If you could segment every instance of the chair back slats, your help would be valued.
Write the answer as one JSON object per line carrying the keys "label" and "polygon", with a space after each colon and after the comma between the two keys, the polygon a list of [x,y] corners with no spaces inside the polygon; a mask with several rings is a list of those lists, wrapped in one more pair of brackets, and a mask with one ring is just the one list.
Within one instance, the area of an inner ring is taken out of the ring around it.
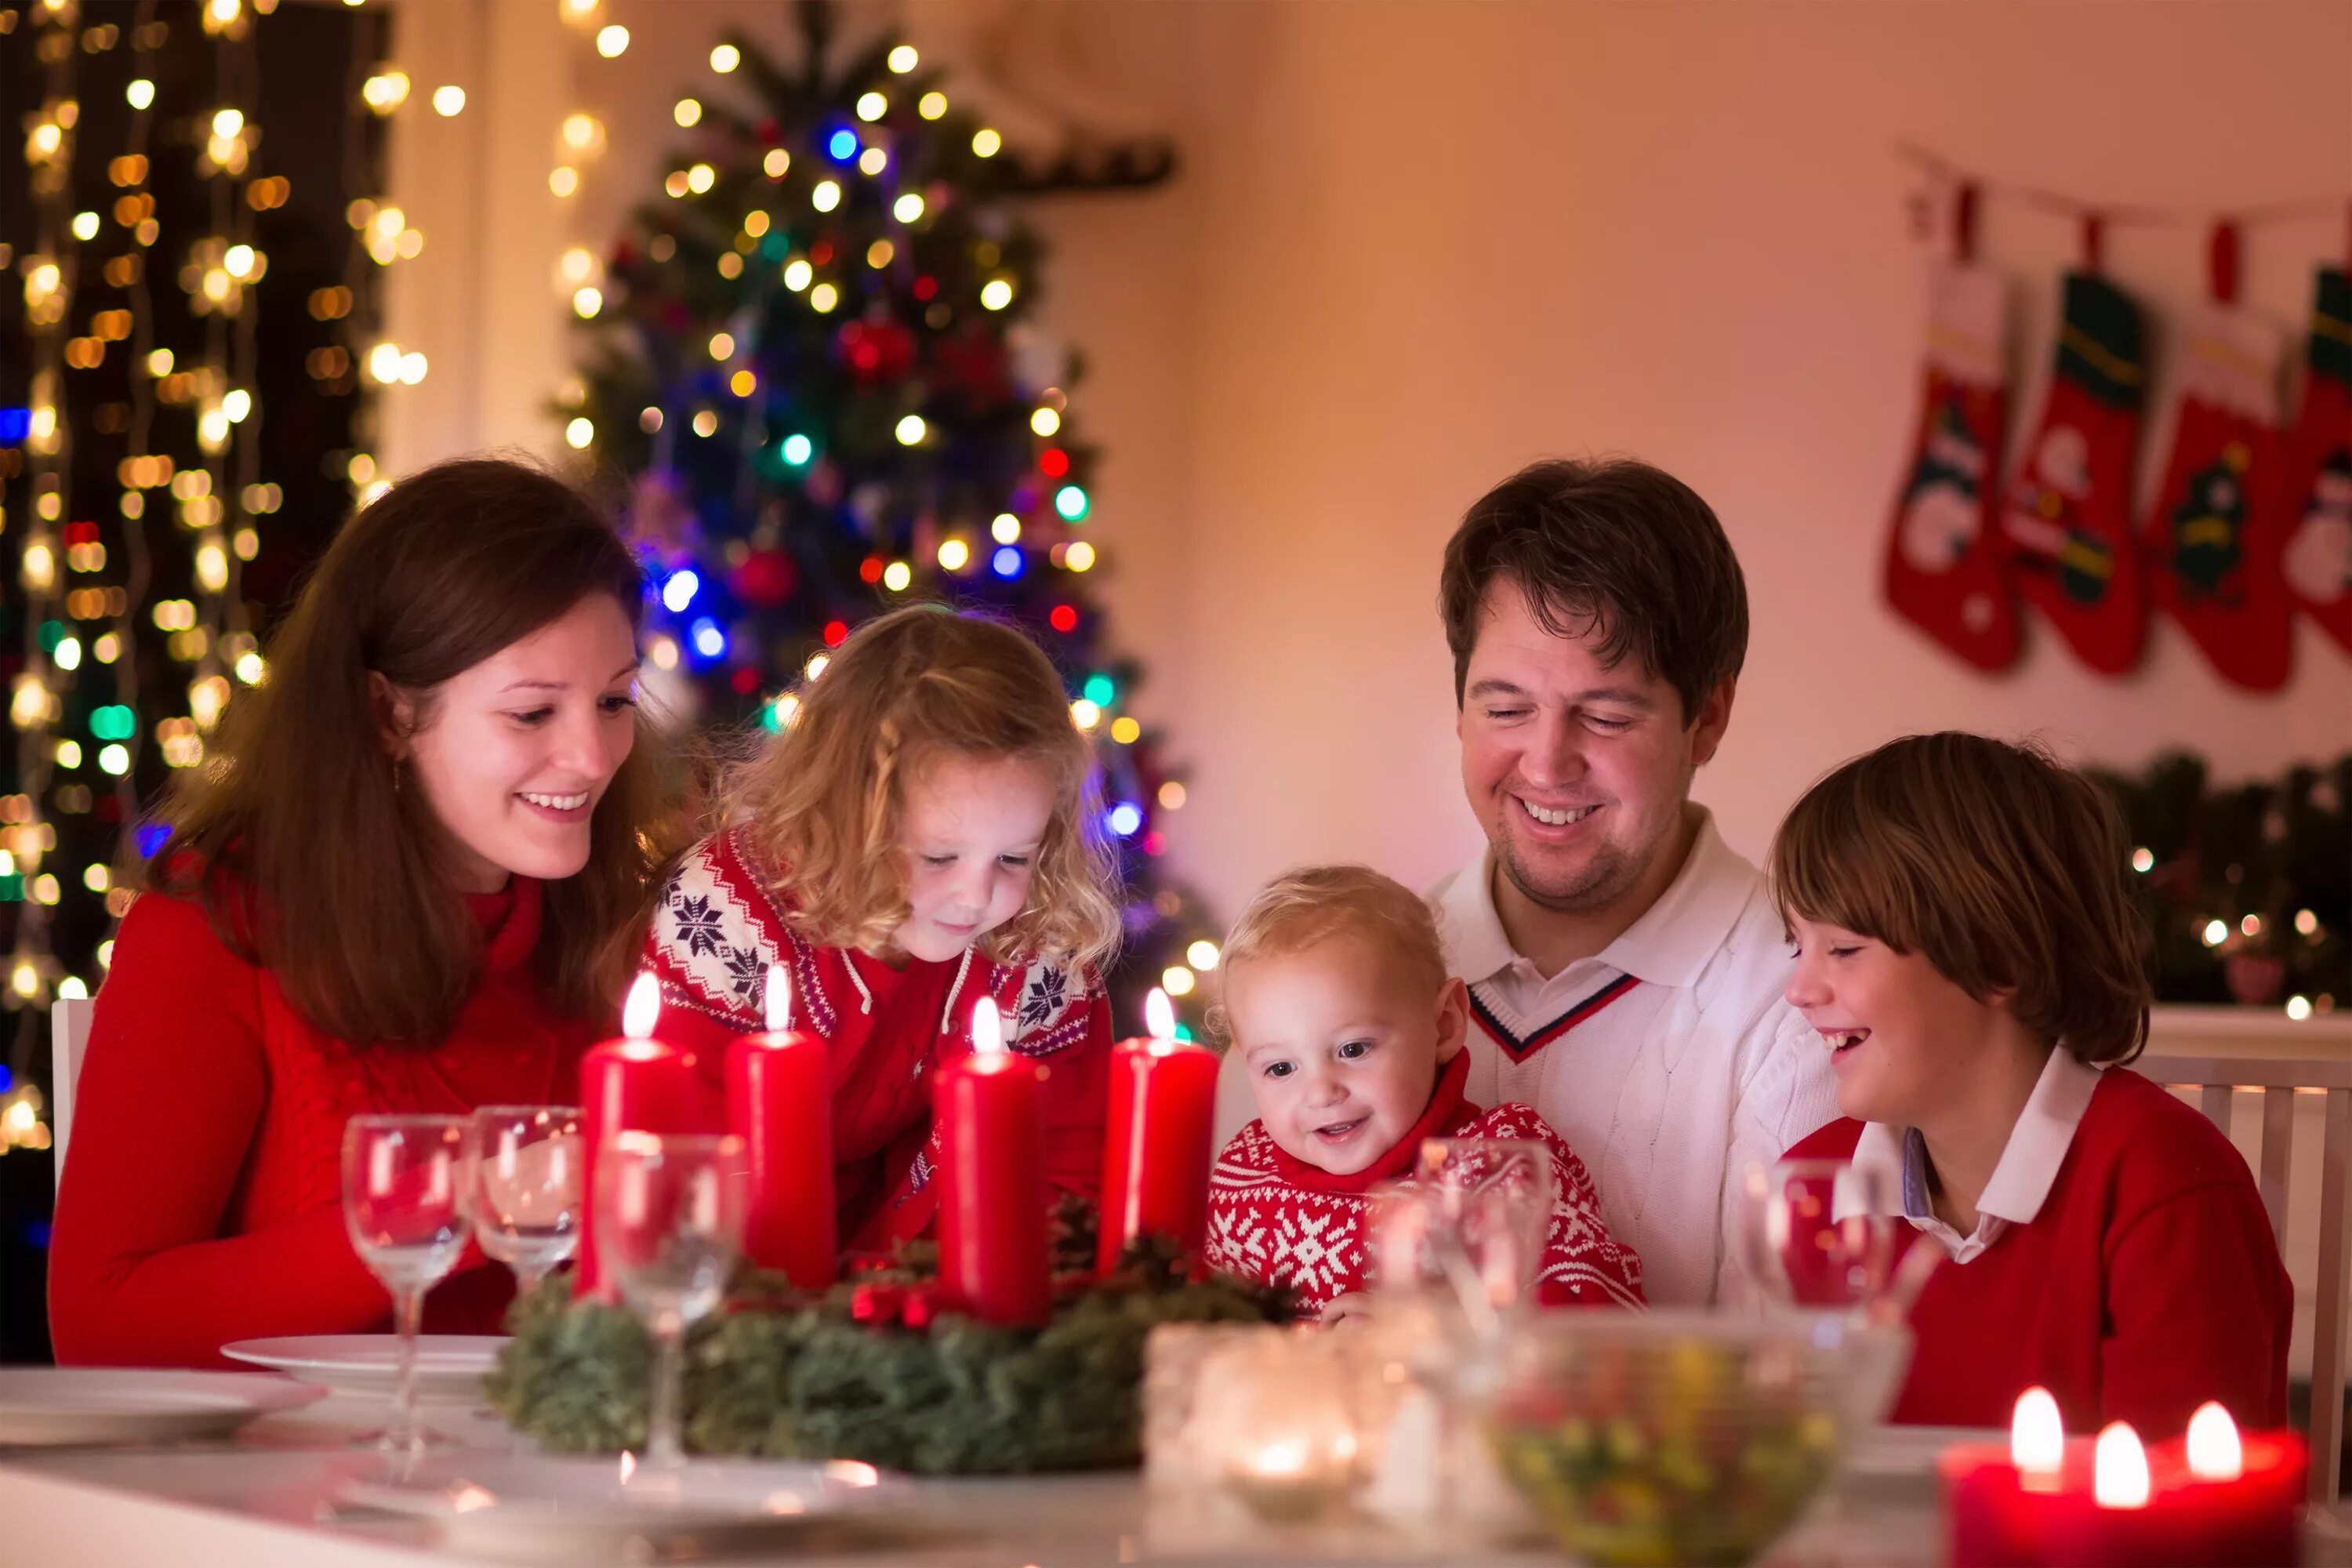
{"label": "chair back slats", "polygon": [[2323,1145],[2318,1266],[2315,1290],[2311,1445],[2311,1500],[2330,1506],[2336,1500],[2345,1439],[2345,1325],[2347,1201],[2347,1177],[2352,1177],[2352,1088],[2328,1089]]}
{"label": "chair back slats", "polygon": [[2273,1086],[2263,1089],[2262,1128],[2259,1155],[2258,1185],[2277,1244],[2284,1249],[2286,1240],[2287,1197],[2293,1145],[2294,1091],[2290,1088]]}
{"label": "chair back slats", "polygon": [[2331,1505],[2337,1500],[2346,1438],[2347,1345],[2347,1267],[2352,1267],[2352,1061],[2148,1055],[2132,1064],[2135,1070],[2168,1087],[2197,1089],[2199,1109],[2227,1135],[2235,1089],[2259,1089],[2262,1094],[2261,1136],[2253,1164],[2258,1188],[2274,1237],[2283,1249],[2287,1240],[2296,1092],[2325,1093],[2314,1317],[2310,1496],[2315,1503]]}

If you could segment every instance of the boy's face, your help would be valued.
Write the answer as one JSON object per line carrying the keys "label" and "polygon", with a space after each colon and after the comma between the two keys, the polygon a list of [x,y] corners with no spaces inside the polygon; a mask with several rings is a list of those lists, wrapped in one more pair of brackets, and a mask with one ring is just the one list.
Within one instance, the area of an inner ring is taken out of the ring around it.
{"label": "boy's face", "polygon": [[1462,1050],[1468,1018],[1462,984],[1450,979],[1434,996],[1378,942],[1343,932],[1296,953],[1241,961],[1225,970],[1224,1003],[1235,1050],[1243,1057],[1263,1122],[1278,1146],[1295,1158],[1336,1175],[1364,1170],[1395,1145],[1422,1116],[1432,1098],[1438,1067]]}
{"label": "boy's face", "polygon": [[1593,652],[1594,636],[1559,637],[1543,626],[1517,584],[1498,576],[1486,593],[1457,720],[1464,787],[1503,871],[1528,900],[1543,909],[1577,913],[1601,911],[1657,882],[1657,860],[1673,847],[1695,770],[1711,758],[1727,725],[1733,688],[1727,680],[1686,718],[1675,687],[1630,658],[1607,666]]}
{"label": "boy's face", "polygon": [[1791,914],[1790,925],[1799,951],[1797,967],[1784,994],[1832,1049],[1838,1111],[1855,1120],[1916,1126],[1933,1121],[1938,1110],[1968,1100],[1964,1090],[1993,1047],[2000,1010],[1997,1002],[1980,1002],[1938,972],[1922,953],[1899,953],[1883,942]]}

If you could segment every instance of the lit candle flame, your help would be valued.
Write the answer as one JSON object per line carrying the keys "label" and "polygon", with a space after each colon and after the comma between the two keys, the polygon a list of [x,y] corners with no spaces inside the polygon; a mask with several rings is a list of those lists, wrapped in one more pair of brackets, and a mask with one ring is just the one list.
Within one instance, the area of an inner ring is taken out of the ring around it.
{"label": "lit candle flame", "polygon": [[2226,1410],[2218,1403],[2209,1402],[2198,1408],[2188,1426],[2186,1445],[2188,1468],[2193,1476],[2207,1481],[2233,1481],[2243,1474],[2242,1447],[2237,1428]]}
{"label": "lit candle flame", "polygon": [[625,1486],[628,1483],[636,1468],[636,1459],[632,1452],[624,1450],[620,1458],[618,1468],[619,1480]]}
{"label": "lit candle flame", "polygon": [[1006,1050],[1002,1016],[992,998],[983,997],[974,1009],[971,1034],[974,1057],[992,1058],[1003,1057]]}
{"label": "lit candle flame", "polygon": [[2021,1471],[2054,1476],[2062,1468],[2064,1444],[2063,1424],[2053,1396],[2042,1387],[2032,1387],[2020,1396],[2013,1413],[2011,1443],[2011,1462]]}
{"label": "lit candle flame", "polygon": [[2099,1508],[2127,1510],[2145,1508],[2150,1498],[2150,1478],[2145,1452],[2136,1433],[2127,1423],[2111,1423],[2097,1436],[2095,1452],[2094,1497]]}
{"label": "lit candle flame", "polygon": [[1171,1041],[1175,1037],[1175,1024],[1172,1005],[1163,989],[1153,987],[1148,994],[1144,1007],[1148,1033],[1156,1041]]}
{"label": "lit candle flame", "polygon": [[631,987],[625,1001],[623,1015],[623,1034],[633,1040],[649,1038],[657,1020],[660,1005],[658,982],[650,971],[641,973]]}
{"label": "lit candle flame", "polygon": [[764,996],[764,1016],[766,1028],[771,1032],[782,1033],[791,1027],[792,1000],[788,973],[782,964],[771,964],[766,973]]}
{"label": "lit candle flame", "polygon": [[1272,1478],[1294,1478],[1302,1475],[1307,1467],[1307,1448],[1303,1441],[1294,1438],[1267,1443],[1254,1457],[1251,1468],[1258,1475]]}

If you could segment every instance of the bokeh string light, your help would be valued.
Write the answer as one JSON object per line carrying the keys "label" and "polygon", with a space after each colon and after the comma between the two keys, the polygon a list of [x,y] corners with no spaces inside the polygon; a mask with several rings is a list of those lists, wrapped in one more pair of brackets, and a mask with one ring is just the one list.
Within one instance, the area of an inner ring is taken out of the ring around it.
{"label": "bokeh string light", "polygon": [[28,402],[14,461],[19,481],[7,493],[10,531],[20,538],[16,564],[26,627],[23,663],[10,691],[10,719],[16,731],[16,792],[0,799],[0,891],[17,904],[4,1001],[18,1016],[10,1054],[10,1086],[0,1100],[0,1149],[47,1146],[47,1132],[27,1069],[61,973],[49,942],[54,910],[65,893],[50,860],[58,838],[47,799],[58,772],[79,763],[79,744],[60,731],[65,694],[79,664],[79,642],[68,645],[62,616],[69,534],[80,541],[70,517],[72,432],[67,415],[66,371],[89,356],[87,342],[73,339],[71,323],[83,247],[95,234],[72,208],[80,105],[75,97],[73,64],[79,41],[79,6],[70,0],[42,0],[30,12],[31,40],[42,70],[42,100],[26,118],[25,143],[34,248],[18,261],[30,346]]}

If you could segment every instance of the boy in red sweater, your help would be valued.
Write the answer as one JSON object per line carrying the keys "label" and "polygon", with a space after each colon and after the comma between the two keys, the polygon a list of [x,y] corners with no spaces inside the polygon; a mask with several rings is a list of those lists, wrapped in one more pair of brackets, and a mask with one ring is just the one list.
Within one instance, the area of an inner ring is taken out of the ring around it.
{"label": "boy in red sweater", "polygon": [[1910,1313],[1917,1352],[1893,1419],[1928,1426],[2005,1426],[2020,1393],[2037,1384],[2053,1392],[2071,1430],[2127,1421],[2146,1438],[2174,1436],[2201,1402],[2219,1399],[2242,1426],[2284,1425],[2292,1291],[2252,1178],[2232,1144],[2200,1113],[2124,1066],[2146,1045],[2148,994],[2142,930],[2124,889],[2125,846],[2112,811],[2095,785],[2036,751],[1964,732],[1904,738],[1845,765],[1811,788],[1779,830],[1770,880],[1800,956],[1787,994],[1832,1052],[1841,1121],[1799,1143],[1791,1157],[1846,1157],[1886,1170],[1891,1205],[1946,1256]]}
{"label": "boy in red sweater", "polygon": [[1223,954],[1223,1004],[1212,1014],[1213,1026],[1246,1064],[1260,1115],[1229,1142],[1213,1170],[1206,1258],[1212,1268],[1294,1290],[1303,1310],[1331,1321],[1362,1310],[1370,1190],[1410,1173],[1425,1138],[1540,1142],[1549,1152],[1553,1205],[1535,1290],[1544,1304],[1642,1304],[1640,1260],[1610,1235],[1583,1163],[1530,1107],[1510,1103],[1485,1111],[1463,1100],[1468,1003],[1462,983],[1448,976],[1432,910],[1402,884],[1359,866],[1295,870],[1261,889],[1230,933]]}

